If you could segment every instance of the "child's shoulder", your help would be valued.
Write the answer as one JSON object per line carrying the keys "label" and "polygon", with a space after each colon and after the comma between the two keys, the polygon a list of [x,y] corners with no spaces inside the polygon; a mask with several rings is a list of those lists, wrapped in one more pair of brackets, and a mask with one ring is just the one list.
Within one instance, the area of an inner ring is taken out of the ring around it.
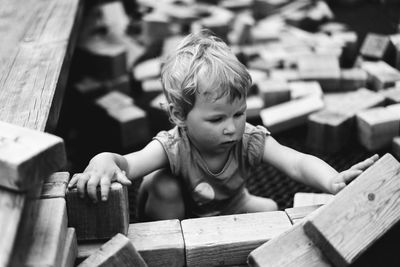
{"label": "child's shoulder", "polygon": [[267,129],[263,126],[258,125],[256,126],[253,125],[249,123],[246,123],[244,133],[244,135],[250,136],[253,135],[258,135],[260,134],[266,136],[271,134],[268,129]]}

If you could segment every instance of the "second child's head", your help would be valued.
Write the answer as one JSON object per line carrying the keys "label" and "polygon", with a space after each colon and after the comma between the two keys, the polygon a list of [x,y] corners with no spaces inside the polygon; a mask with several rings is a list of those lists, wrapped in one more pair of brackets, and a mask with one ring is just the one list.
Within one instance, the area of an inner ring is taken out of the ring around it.
{"label": "second child's head", "polygon": [[227,45],[219,38],[212,35],[209,31],[204,30],[200,32],[191,34],[184,38],[175,51],[166,58],[162,66],[161,73],[161,79],[169,107],[168,108],[171,121],[178,126],[182,126],[188,114],[196,104],[196,99],[200,98],[213,102],[225,97],[229,103],[237,102],[237,100],[241,100],[245,101],[248,90],[252,83],[250,75],[244,65],[240,63]]}

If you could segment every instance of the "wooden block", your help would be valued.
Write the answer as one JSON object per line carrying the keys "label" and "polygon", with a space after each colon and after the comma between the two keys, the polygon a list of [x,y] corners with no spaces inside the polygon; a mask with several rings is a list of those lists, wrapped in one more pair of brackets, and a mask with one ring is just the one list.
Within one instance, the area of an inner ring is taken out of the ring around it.
{"label": "wooden block", "polygon": [[287,215],[291,221],[293,225],[303,221],[304,218],[308,215],[322,206],[322,204],[315,204],[317,205],[302,206],[284,209]]}
{"label": "wooden block", "polygon": [[400,87],[392,87],[394,88],[390,88],[383,90],[379,91],[380,94],[385,97],[387,103],[390,104],[400,103]]}
{"label": "wooden block", "polygon": [[321,111],[313,114],[308,117],[307,146],[310,148],[318,152],[326,152],[333,153],[339,151],[355,138],[354,134],[356,130],[355,115],[359,111],[381,105],[384,103],[384,98],[379,94],[366,89],[359,89],[359,90],[352,92],[329,94],[324,95],[325,108]]}
{"label": "wooden block", "polygon": [[298,71],[294,69],[274,69],[269,72],[269,77],[272,79],[280,79],[285,80],[289,82],[294,81],[300,80]]}
{"label": "wooden block", "polygon": [[146,46],[149,46],[153,44],[161,44],[162,40],[166,38],[171,35],[171,31],[170,26],[171,22],[168,16],[167,16],[161,12],[154,11],[156,12],[149,13],[142,17],[142,35],[141,37]]}
{"label": "wooden block", "polygon": [[115,2],[106,2],[101,4],[94,7],[98,13],[101,17],[100,19],[102,24],[111,32],[121,34],[125,34],[127,28],[129,24],[129,18],[126,13],[122,2],[117,1]]}
{"label": "wooden block", "polygon": [[249,14],[243,13],[236,16],[233,24],[233,28],[228,36],[229,42],[230,44],[234,44],[241,45],[251,43],[252,39],[251,32],[251,28],[255,25],[255,21],[254,18]]}
{"label": "wooden block", "polygon": [[394,50],[394,65],[393,65],[396,69],[400,70],[400,33],[398,33],[390,36],[391,43],[393,44]]}
{"label": "wooden block", "polygon": [[385,154],[379,161],[365,171],[351,183],[336,195],[333,201],[328,204],[315,216],[306,221],[304,228],[307,235],[323,252],[335,266],[347,266],[354,262],[361,254],[399,221],[400,217],[400,211],[399,207],[400,203],[400,164],[389,154]]}
{"label": "wooden block", "polygon": [[58,197],[65,198],[66,191],[68,183],[70,178],[70,174],[67,172],[56,172],[49,176],[44,182],[41,193],[40,197],[41,199],[50,198],[56,198]]}
{"label": "wooden block", "polygon": [[169,119],[166,107],[167,107],[167,102],[166,98],[164,94],[159,94],[159,95],[150,101],[149,107],[150,107],[148,115],[149,115],[150,126],[152,130],[153,133],[157,133],[162,130],[166,130],[171,129],[172,125]]}
{"label": "wooden block", "polygon": [[18,233],[14,247],[13,252],[9,266],[60,266],[63,254],[67,231],[67,216],[65,199],[61,198],[33,200],[25,205],[23,216],[19,226]]}
{"label": "wooden block", "polygon": [[105,92],[105,88],[103,87],[101,82],[93,78],[89,77],[84,77],[84,78],[80,80],[73,85],[74,89],[78,92],[80,96],[90,99],[98,97],[104,94]]}
{"label": "wooden block", "polygon": [[76,237],[75,230],[74,228],[68,228],[65,242],[61,264],[60,266],[63,267],[71,267],[75,266],[75,262],[77,255],[78,252],[77,247],[77,241]]}
{"label": "wooden block", "polygon": [[163,87],[160,78],[155,78],[151,79],[142,81],[142,88],[145,93],[156,93],[156,95],[157,95],[163,92]]}
{"label": "wooden block", "polygon": [[317,54],[312,57],[307,56],[299,58],[297,63],[298,65],[299,78],[306,80],[315,80],[319,82],[321,86],[324,91],[337,91],[340,85],[340,70],[339,61],[337,57],[328,55],[317,55]]}
{"label": "wooden block", "polygon": [[0,188],[0,250],[0,266],[7,266],[8,262],[9,262],[18,231],[18,226],[20,222],[26,197],[25,198],[25,194],[15,192]]}
{"label": "wooden block", "polygon": [[294,195],[293,207],[299,207],[316,205],[320,205],[329,203],[334,197],[334,195],[325,193],[313,193],[299,192]]}
{"label": "wooden block", "polygon": [[[100,201],[97,203],[93,203],[87,196],[83,199],[79,197],[76,187],[67,191],[67,208],[68,212],[69,226],[75,228],[78,241],[79,240],[109,239],[117,233],[127,234],[129,223],[129,213],[127,188],[118,183],[112,183],[110,190],[108,201]],[[98,198],[101,199],[100,190],[98,187]]]}
{"label": "wooden block", "polygon": [[399,160],[400,160],[400,138],[399,136],[394,138],[393,137],[392,146],[392,152],[395,157]]}
{"label": "wooden block", "polygon": [[[159,267],[166,266],[177,267],[185,265],[184,243],[181,226],[179,220],[162,220],[164,221],[159,221],[144,223],[138,223],[130,224],[129,227],[128,237],[148,265],[149,266]],[[78,249],[78,259],[83,260],[92,254],[100,247],[102,243],[86,243],[88,242],[79,244]]]}
{"label": "wooden block", "polygon": [[249,252],[278,235],[291,228],[291,224],[285,213],[280,210],[275,212],[264,212],[222,216],[184,220],[181,222],[185,245],[187,266],[208,266],[241,265],[245,264]]}
{"label": "wooden block", "polygon": [[303,228],[303,223],[300,222],[283,233],[278,235],[254,250],[249,254],[248,261],[249,266],[254,267],[261,267],[265,266],[276,267],[288,267],[292,266],[301,267],[329,267],[331,265],[321,252],[305,234]]}
{"label": "wooden block", "polygon": [[78,46],[83,65],[85,66],[84,71],[86,71],[88,75],[92,76],[99,80],[113,79],[122,76],[127,73],[127,46],[113,35],[109,34],[110,35],[91,35],[86,39],[82,40]]}
{"label": "wooden block", "polygon": [[365,70],[368,74],[371,81],[371,88],[375,90],[380,90],[386,88],[395,86],[395,82],[400,81],[400,72],[383,61],[371,62],[373,61],[364,61],[360,63],[360,67]]}
{"label": "wooden block", "polygon": [[133,245],[127,237],[121,234],[116,234],[113,238],[100,247],[101,248],[94,253],[83,262],[79,265],[80,267],[105,266],[136,266],[143,267],[147,266],[143,259],[136,250]]}
{"label": "wooden block", "polygon": [[[213,5],[205,6],[204,12],[208,12],[209,16],[207,16],[198,20],[198,23],[201,28],[205,28],[211,30],[215,35],[219,37],[226,42],[228,41],[227,36],[231,29],[231,26],[234,18],[234,14],[232,11]],[[197,22],[194,22],[192,26],[195,30]]]}
{"label": "wooden block", "polygon": [[253,84],[256,84],[262,81],[267,79],[267,73],[265,71],[261,71],[256,69],[249,69],[248,71],[252,79]]}
{"label": "wooden block", "polygon": [[400,104],[396,104],[385,107],[378,107],[363,111],[357,114],[358,140],[364,147],[370,151],[374,151],[380,149],[390,146],[394,137],[400,135]]}
{"label": "wooden block", "polygon": [[0,122],[0,185],[13,190],[22,191],[39,191],[34,193],[37,197],[40,193],[41,187],[44,178],[63,167],[66,162],[66,155],[63,140],[56,136],[2,122]]}
{"label": "wooden block", "polygon": [[323,108],[324,104],[321,98],[312,96],[313,97],[307,97],[300,99],[294,100],[261,110],[260,115],[264,125],[272,132],[275,133],[289,129],[303,124],[307,122],[307,118],[310,114],[319,110]]}
{"label": "wooden block", "polygon": [[388,56],[393,55],[393,45],[390,40],[389,36],[373,33],[368,33],[364,40],[360,49],[360,54],[367,59],[378,60],[386,60]]}
{"label": "wooden block", "polygon": [[264,107],[264,103],[263,99],[259,96],[248,96],[246,100],[247,107],[246,114],[246,118],[249,119],[258,119],[260,116],[260,112]]}
{"label": "wooden block", "polygon": [[342,69],[341,72],[340,90],[343,91],[351,91],[366,87],[368,75],[367,75],[366,71],[359,68],[354,68],[350,69]]}
{"label": "wooden block", "polygon": [[276,105],[290,100],[290,90],[289,85],[286,81],[282,80],[274,80],[266,79],[268,80],[264,80],[257,83],[258,91],[259,96],[263,99],[265,108],[266,107],[268,107]]}
{"label": "wooden block", "polygon": [[132,106],[134,102],[134,100],[129,96],[123,93],[117,91],[113,91],[106,94],[95,100],[95,104],[100,107],[104,110],[108,111],[113,110],[118,110],[123,108]]}
{"label": "wooden block", "polygon": [[340,64],[342,67],[349,68],[353,67],[354,63],[359,51],[358,36],[356,32],[352,31],[348,31],[344,32],[340,32],[334,33],[330,36],[334,41],[338,41],[342,43],[342,52],[340,56]]}
{"label": "wooden block", "polygon": [[161,70],[161,59],[159,58],[152,58],[154,59],[149,59],[145,61],[139,63],[133,68],[133,72],[132,73],[135,80],[140,81],[141,81],[153,78],[159,77]]}
{"label": "wooden block", "polygon": [[291,99],[296,99],[311,96],[321,97],[322,99],[323,94],[322,89],[319,83],[314,81],[304,82],[306,81],[296,81],[292,82],[289,82],[290,93]]}

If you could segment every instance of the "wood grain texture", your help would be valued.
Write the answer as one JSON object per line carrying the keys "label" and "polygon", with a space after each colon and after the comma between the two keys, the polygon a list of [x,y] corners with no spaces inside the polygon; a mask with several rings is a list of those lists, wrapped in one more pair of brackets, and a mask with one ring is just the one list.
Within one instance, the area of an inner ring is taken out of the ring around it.
{"label": "wood grain texture", "polygon": [[317,205],[303,206],[302,206],[290,208],[285,209],[285,211],[290,220],[291,220],[292,224],[296,224],[303,220],[305,217],[322,206],[322,204],[315,204]]}
{"label": "wood grain texture", "polygon": [[181,222],[185,245],[187,266],[205,266],[238,265],[245,264],[249,253],[254,249],[278,235],[291,228],[292,224],[284,212],[280,211],[274,212],[264,212],[222,216],[184,220]]}
{"label": "wood grain texture", "polygon": [[[129,205],[127,188],[119,183],[112,183],[110,190],[109,196],[107,201],[100,201],[94,204],[87,196],[83,199],[79,197],[78,193],[76,188],[68,189],[66,194],[69,226],[75,228],[78,240],[106,240],[118,233],[127,234],[129,223]],[[100,192],[100,188],[98,188],[98,199],[101,199]]]}
{"label": "wood grain texture", "polygon": [[22,214],[25,201],[25,195],[21,193],[17,193],[13,192],[0,188],[0,249],[0,266],[6,266],[11,256],[13,246],[17,235],[18,227]]}
{"label": "wood grain texture", "polygon": [[43,185],[40,197],[41,199],[48,198],[55,198],[60,197],[65,198],[68,183],[70,178],[70,174],[67,172],[56,172],[51,175],[46,179],[45,180]]}
{"label": "wood grain texture", "polygon": [[360,255],[386,232],[400,220],[400,163],[389,154],[385,154],[382,158],[336,195],[333,201],[325,205],[323,210],[305,223],[304,228],[306,233],[331,261],[337,266],[347,266],[355,261]]}
{"label": "wood grain texture", "polygon": [[33,190],[33,187],[41,185],[45,177],[65,166],[66,161],[66,155],[63,140],[56,136],[25,128],[13,125],[8,123],[0,122],[0,185],[4,187],[19,191],[24,191]]}
{"label": "wood grain texture", "polygon": [[67,216],[65,199],[59,198],[54,199],[34,200],[27,203],[25,206],[12,256],[9,266],[14,266],[18,267],[27,266],[60,266],[67,232]]}
{"label": "wood grain texture", "polygon": [[64,248],[62,254],[62,258],[60,266],[63,267],[71,267],[75,266],[75,262],[77,255],[77,242],[75,230],[74,228],[68,228],[67,231],[65,243]]}
{"label": "wood grain texture", "polygon": [[147,266],[144,260],[136,250],[132,243],[127,237],[121,234],[116,234],[115,236],[104,244],[89,257],[84,261],[77,266],[82,267],[114,267],[112,266],[119,267],[131,267],[145,267]]}
{"label": "wood grain texture", "polygon": [[0,100],[2,104],[0,108],[0,120],[22,126],[42,131],[53,128],[57,120],[69,67],[69,63],[77,35],[77,27],[81,12],[80,0],[14,0],[1,0],[0,33],[2,37],[2,49],[0,53]]}

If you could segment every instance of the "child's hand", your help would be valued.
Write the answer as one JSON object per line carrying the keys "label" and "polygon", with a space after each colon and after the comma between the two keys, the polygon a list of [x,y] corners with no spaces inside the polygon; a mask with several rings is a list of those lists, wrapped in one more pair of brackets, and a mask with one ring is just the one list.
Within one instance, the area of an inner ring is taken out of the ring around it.
{"label": "child's hand", "polygon": [[119,182],[124,185],[131,185],[131,181],[126,177],[125,171],[122,171],[115,162],[113,156],[107,153],[102,153],[93,157],[86,168],[83,173],[78,173],[73,176],[68,185],[69,188],[76,186],[80,197],[84,197],[86,188],[89,196],[94,202],[97,202],[97,188],[100,184],[101,193],[101,197],[103,201],[107,200],[111,184],[111,182]]}
{"label": "child's hand", "polygon": [[376,162],[379,158],[380,157],[376,154],[371,157],[365,160],[354,165],[350,168],[340,173],[333,178],[331,182],[331,193],[336,194],[341,190],[349,183],[358,176],[364,171]]}

